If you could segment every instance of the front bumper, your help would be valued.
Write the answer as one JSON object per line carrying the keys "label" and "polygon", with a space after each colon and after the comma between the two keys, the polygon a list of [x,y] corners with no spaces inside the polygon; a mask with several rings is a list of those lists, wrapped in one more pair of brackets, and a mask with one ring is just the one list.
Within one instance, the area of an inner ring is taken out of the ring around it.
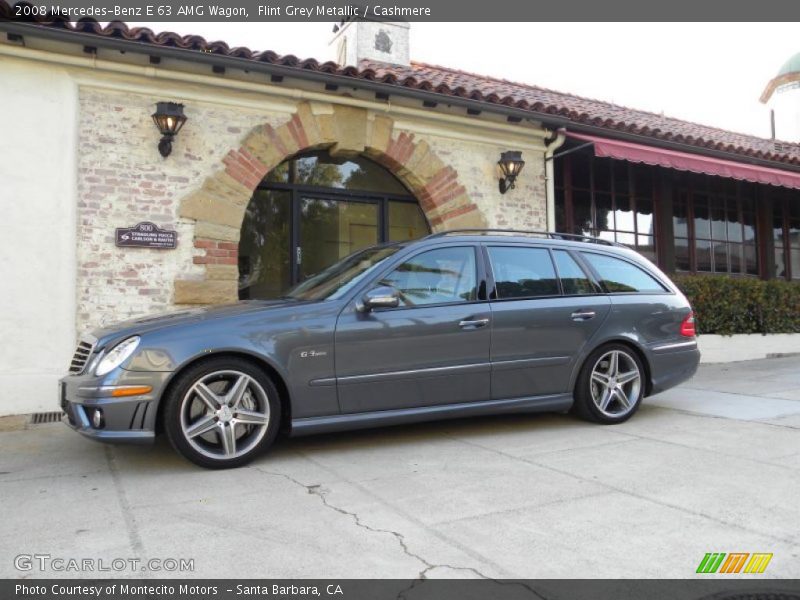
{"label": "front bumper", "polygon": [[[113,443],[146,444],[152,443],[155,437],[155,428],[158,400],[170,373],[152,372],[135,372],[118,369],[103,378],[85,375],[64,377],[59,382],[59,403],[66,416],[68,425],[86,437],[97,441]],[[150,387],[150,392],[124,397],[113,397],[114,390],[131,389],[135,387]],[[98,427],[93,421],[94,412],[100,410],[103,422]]]}

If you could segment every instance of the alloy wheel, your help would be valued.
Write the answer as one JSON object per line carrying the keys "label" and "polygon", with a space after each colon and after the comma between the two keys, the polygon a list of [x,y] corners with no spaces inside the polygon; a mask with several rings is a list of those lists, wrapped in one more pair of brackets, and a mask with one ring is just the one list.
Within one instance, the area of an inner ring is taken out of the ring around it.
{"label": "alloy wheel", "polygon": [[270,406],[267,394],[262,386],[250,375],[236,370],[224,370],[210,373],[197,380],[189,389],[182,399],[180,410],[180,423],[183,436],[193,449],[207,457],[219,460],[236,458],[246,454],[261,442],[267,432],[270,421]]}
{"label": "alloy wheel", "polygon": [[615,418],[621,417],[632,411],[635,407],[640,394],[642,378],[638,364],[633,357],[620,350],[611,350],[601,356],[596,362],[590,375],[590,390],[592,399],[597,409],[604,415]]}

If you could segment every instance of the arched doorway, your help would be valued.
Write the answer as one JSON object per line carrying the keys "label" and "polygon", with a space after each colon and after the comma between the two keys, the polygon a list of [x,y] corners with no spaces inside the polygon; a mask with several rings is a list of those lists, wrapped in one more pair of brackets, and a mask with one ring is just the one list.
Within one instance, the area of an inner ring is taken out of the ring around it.
{"label": "arched doorway", "polygon": [[396,177],[377,163],[362,157],[333,157],[326,151],[317,151],[296,156],[282,163],[268,173],[256,189],[246,211],[242,225],[239,246],[239,299],[274,298],[283,294],[288,288],[359,249],[379,243],[415,239],[431,232],[428,223],[416,200]]}

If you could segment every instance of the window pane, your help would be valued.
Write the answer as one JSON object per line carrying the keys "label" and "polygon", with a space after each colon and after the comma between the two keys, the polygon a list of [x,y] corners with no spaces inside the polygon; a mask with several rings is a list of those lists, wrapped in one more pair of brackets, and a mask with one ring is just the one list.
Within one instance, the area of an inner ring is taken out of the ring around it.
{"label": "window pane", "polygon": [[682,270],[687,271],[691,270],[690,264],[689,247],[688,239],[684,238],[675,238],[675,266],[677,270]]}
{"label": "window pane", "polygon": [[787,275],[784,250],[775,248],[775,268],[774,275],[777,277],[785,278]]}
{"label": "window pane", "polygon": [[378,243],[378,205],[367,203],[339,201],[311,198],[301,198],[300,233],[302,257],[299,267],[301,280],[320,272],[340,259],[358,250]]}
{"label": "window pane", "polygon": [[290,174],[290,183],[312,186],[327,187],[354,190],[374,191],[389,194],[408,195],[408,191],[392,174],[381,166],[369,160],[358,157],[354,158],[333,157],[326,152],[316,152],[288,161]]}
{"label": "window pane", "polygon": [[568,252],[561,250],[554,251],[555,262],[565,295],[574,295],[591,294],[596,292],[592,283],[574,259],[570,256]]}
{"label": "window pane", "polygon": [[635,231],[634,220],[634,215],[631,208],[630,198],[627,196],[615,196],[615,216],[616,230],[621,231]]}
{"label": "window pane", "polygon": [[582,253],[600,276],[608,291],[612,293],[629,292],[661,292],[665,289],[650,275],[640,268],[626,261],[614,257],[588,252]]}
{"label": "window pane", "polygon": [[416,203],[389,201],[389,223],[388,227],[389,231],[388,237],[390,242],[411,240],[421,238],[429,233],[429,228],[420,208]]}
{"label": "window pane", "polygon": [[729,268],[728,263],[728,243],[717,241],[712,241],[711,246],[714,257],[714,272],[728,272]]}
{"label": "window pane", "polygon": [[674,235],[677,237],[688,237],[688,219],[687,206],[684,199],[676,199],[673,206],[673,223]]}
{"label": "window pane", "polygon": [[708,206],[708,200],[705,195],[695,194],[693,200],[695,236],[698,238],[708,239],[711,233]]}
{"label": "window pane", "polygon": [[389,285],[400,292],[400,305],[405,307],[471,301],[477,298],[475,256],[473,247],[451,247],[428,251],[413,257],[381,280],[380,285]]}
{"label": "window pane", "polygon": [[744,252],[745,269],[744,270],[747,274],[758,275],[758,271],[757,248],[755,243],[746,243],[743,248]]}
{"label": "window pane", "polygon": [[611,195],[604,193],[595,193],[595,200],[596,236],[602,232],[614,229],[614,216],[612,210]]}
{"label": "window pane", "polygon": [[615,161],[613,166],[614,190],[615,194],[630,194],[629,181],[628,163],[624,161]]}
{"label": "window pane", "polygon": [[596,191],[609,192],[611,191],[611,171],[612,167],[611,163],[611,159],[605,158],[596,158],[594,161],[594,188]]}
{"label": "window pane", "polygon": [[[727,222],[728,220],[727,232],[729,241],[742,241],[743,237],[742,224],[739,220],[735,201],[729,199],[727,210]],[[749,227],[745,227],[751,237],[754,235],[754,215],[750,212],[744,211],[743,215],[745,223],[749,224]]]}
{"label": "window pane", "polygon": [[[732,243],[728,245],[728,256],[730,272],[736,274],[743,272],[742,265],[743,267],[742,255],[744,248],[744,244],[734,244]],[[722,270],[718,265],[716,271]]]}
{"label": "window pane", "polygon": [[655,241],[653,236],[639,235],[637,237],[637,246],[636,248],[638,252],[653,262],[656,261]]}
{"label": "window pane", "polygon": [[711,242],[704,240],[696,240],[695,245],[696,267],[697,271],[706,272],[712,272],[711,249]]}
{"label": "window pane", "polygon": [[257,190],[247,208],[241,230],[238,264],[239,270],[239,299],[261,299],[274,298],[283,294],[291,286],[290,240],[290,225],[291,203],[290,193],[285,191],[275,191]]}
{"label": "window pane", "polygon": [[540,248],[512,247],[490,247],[489,251],[495,280],[498,298],[519,298],[549,296],[558,295],[559,291],[552,261],[548,250]]}
{"label": "window pane", "polygon": [[570,162],[572,181],[573,187],[585,189],[589,190],[590,184],[590,163],[591,159],[589,155],[581,152],[577,152],[570,155]]}
{"label": "window pane", "polygon": [[[711,211],[711,238],[717,240],[726,240],[726,218],[725,199],[718,197],[713,197],[710,199]],[[702,237],[698,233],[698,237]]]}
{"label": "window pane", "polygon": [[592,223],[591,215],[590,198],[589,192],[575,190],[573,193],[573,215],[572,232],[578,234],[591,235]]}
{"label": "window pane", "polygon": [[794,280],[800,279],[800,248],[792,247],[789,252],[790,256],[790,260],[791,278]]}
{"label": "window pane", "polygon": [[634,190],[635,194],[645,196],[652,195],[653,187],[653,168],[645,165],[634,165]]}
{"label": "window pane", "polygon": [[653,212],[653,203],[651,199],[645,198],[636,198],[636,220],[637,232],[641,234],[653,235],[655,233],[654,229]]}

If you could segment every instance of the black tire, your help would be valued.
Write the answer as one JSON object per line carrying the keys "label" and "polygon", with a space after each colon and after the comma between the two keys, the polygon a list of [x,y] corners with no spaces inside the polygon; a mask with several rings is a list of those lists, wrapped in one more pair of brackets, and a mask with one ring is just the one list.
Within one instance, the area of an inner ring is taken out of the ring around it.
{"label": "black tire", "polygon": [[[635,351],[623,344],[612,343],[596,348],[585,360],[575,384],[572,412],[581,418],[592,422],[604,424],[617,424],[626,421],[638,410],[645,392],[647,381],[646,369]],[[602,376],[605,364],[612,364],[607,355],[617,352],[618,365],[624,363],[627,370],[619,374],[632,373],[634,365],[638,373],[638,388],[630,383],[622,385],[622,391],[626,398],[630,396],[627,407],[618,397],[617,393],[612,393],[610,402],[605,411],[600,408],[603,398],[604,384],[593,380],[592,373],[598,367],[598,374]],[[614,415],[615,409],[621,411]]]}
{"label": "black tire", "polygon": [[[184,457],[197,465],[211,469],[235,468],[247,464],[271,446],[278,434],[281,420],[281,405],[278,392],[270,377],[255,364],[245,359],[234,357],[209,358],[191,366],[174,381],[164,399],[163,425],[170,443]],[[234,388],[238,382],[242,389],[237,407],[222,408],[224,398],[236,396]],[[213,391],[205,401],[197,389]],[[246,419],[263,419],[261,423],[241,422]],[[219,411],[210,409],[215,397]],[[203,431],[190,437],[193,426],[194,432]]]}

